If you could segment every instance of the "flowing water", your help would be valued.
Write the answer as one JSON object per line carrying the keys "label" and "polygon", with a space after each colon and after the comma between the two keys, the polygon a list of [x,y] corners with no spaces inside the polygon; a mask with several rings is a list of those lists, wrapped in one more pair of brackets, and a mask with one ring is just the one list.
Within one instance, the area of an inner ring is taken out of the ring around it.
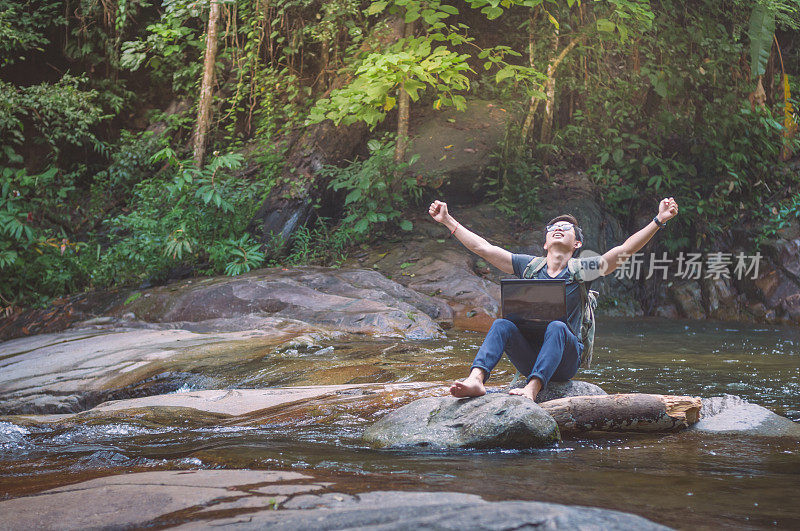
{"label": "flowing water", "polygon": [[[180,423],[161,425],[115,419],[57,428],[23,426],[0,420],[0,497],[16,496],[84,479],[126,471],[185,468],[303,469],[334,483],[334,489],[353,493],[368,490],[438,490],[476,493],[493,500],[536,500],[610,508],[631,512],[674,527],[689,529],[728,526],[740,528],[800,527],[800,512],[795,499],[800,490],[800,442],[795,440],[711,435],[691,432],[639,435],[604,434],[567,439],[550,449],[522,451],[459,451],[455,452],[375,451],[358,440],[363,428],[393,406],[378,401],[365,405],[364,397],[346,395],[292,406],[236,426],[187,427]],[[608,320],[599,322],[594,368],[580,372],[578,378],[601,385],[607,392],[641,392],[702,396],[734,394],[798,421],[800,417],[800,329],[659,320]],[[324,384],[439,381],[463,377],[483,335],[452,331],[445,340],[420,342],[365,340],[311,347],[289,347],[266,351],[254,361],[207,375],[226,386],[243,388]],[[489,383],[506,384],[513,375],[513,367],[504,359]],[[432,390],[420,388],[420,396]]]}

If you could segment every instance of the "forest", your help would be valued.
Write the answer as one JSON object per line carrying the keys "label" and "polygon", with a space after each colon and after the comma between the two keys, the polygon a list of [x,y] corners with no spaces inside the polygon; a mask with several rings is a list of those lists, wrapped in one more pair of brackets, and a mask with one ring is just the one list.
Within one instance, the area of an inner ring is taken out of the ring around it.
{"label": "forest", "polygon": [[421,110],[464,109],[473,98],[498,102],[509,114],[508,128],[493,155],[492,171],[471,184],[475,202],[487,202],[528,224],[537,222],[538,194],[555,185],[553,176],[582,171],[590,178],[610,210],[631,226],[643,205],[651,208],[664,195],[680,197],[682,213],[662,243],[669,250],[716,251],[744,241],[755,248],[800,217],[796,96],[800,91],[800,5],[794,0],[298,0],[0,0],[0,310],[7,315],[82,291],[157,284],[186,276],[240,274],[259,267],[301,264],[340,265],[354,249],[384,238],[399,238],[414,227],[407,214],[435,196],[438,177],[420,166],[408,125]]}

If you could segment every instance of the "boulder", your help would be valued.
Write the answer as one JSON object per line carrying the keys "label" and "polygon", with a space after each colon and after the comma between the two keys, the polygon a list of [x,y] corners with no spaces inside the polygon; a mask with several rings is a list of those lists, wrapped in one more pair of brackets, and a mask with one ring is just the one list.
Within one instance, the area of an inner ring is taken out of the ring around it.
{"label": "boulder", "polygon": [[681,316],[692,319],[704,319],[706,315],[704,307],[701,286],[697,281],[685,280],[677,280],[667,284],[669,295],[677,308]]}
{"label": "boulder", "polygon": [[691,428],[695,431],[718,434],[727,434],[746,435],[766,437],[790,437],[800,439],[800,424],[776,414],[761,406],[750,403],[735,395],[723,395],[702,400],[702,419]]}
{"label": "boulder", "polygon": [[620,529],[655,530],[668,529],[641,517],[612,510],[527,501],[489,502],[476,495],[447,492],[412,492],[382,491],[347,494],[330,490],[330,483],[321,482],[308,475],[289,471],[228,470],[177,470],[131,473],[104,477],[64,486],[22,497],[0,501],[4,530],[46,529],[82,529],[161,528],[178,526],[185,529],[206,529],[210,527],[225,526],[241,529],[334,529],[375,528],[408,529],[432,528],[441,529],[474,528],[512,529],[531,527],[550,529]]}
{"label": "boulder", "polygon": [[[377,491],[349,495],[336,493],[304,494],[295,497],[281,506],[287,510],[269,511],[264,509],[242,517],[233,517],[214,522],[220,525],[234,525],[239,529],[262,529],[266,528],[282,530],[307,529],[333,530],[348,529],[391,529],[406,530],[431,529],[545,529],[549,530],[600,529],[632,529],[650,531],[671,529],[641,517],[612,510],[529,501],[487,501],[476,495],[450,492],[414,492]],[[181,527],[187,529],[204,529],[208,525],[198,521]]]}
{"label": "boulder", "polygon": [[[343,332],[364,333],[381,336],[426,339],[441,337],[443,332],[433,319],[448,317],[448,307],[431,298],[408,289],[375,271],[351,269],[338,269],[310,266],[287,269],[270,267],[233,278],[219,277],[177,283],[148,290],[126,304],[119,305],[110,312],[114,317],[132,313],[141,321],[176,324],[185,329],[187,323],[203,323],[207,331],[235,329],[243,317],[253,315],[257,318],[276,317],[301,321],[316,326],[327,326]],[[247,322],[248,329],[259,328],[252,322]]]}
{"label": "boulder", "polygon": [[440,111],[429,110],[418,113],[410,125],[411,139],[410,153],[419,154],[419,160],[411,167],[412,171],[421,171],[438,179],[432,185],[440,188],[450,198],[469,200],[474,199],[475,186],[487,172],[491,162],[491,154],[505,134],[509,114],[500,104],[485,100],[468,100],[464,112],[451,108]]}
{"label": "boulder", "polygon": [[559,440],[559,432],[555,421],[540,407],[524,397],[501,394],[488,394],[481,397],[462,399],[451,397],[433,397],[417,400],[390,413],[365,430],[364,440],[375,447],[394,447],[417,446],[436,448],[530,448],[547,446]]}
{"label": "boulder", "polygon": [[[563,398],[575,396],[584,396],[605,395],[607,394],[603,389],[596,385],[588,382],[577,380],[571,380],[566,382],[560,382],[552,381],[537,395],[536,400],[537,403]],[[526,383],[525,378],[518,374],[514,380],[508,389],[524,387]]]}

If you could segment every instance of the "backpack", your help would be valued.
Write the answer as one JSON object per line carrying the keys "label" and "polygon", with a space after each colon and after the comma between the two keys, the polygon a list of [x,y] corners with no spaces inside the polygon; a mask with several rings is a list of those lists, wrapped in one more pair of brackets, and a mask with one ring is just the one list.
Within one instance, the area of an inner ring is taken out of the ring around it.
{"label": "backpack", "polygon": [[[579,258],[570,258],[568,262],[569,280],[578,282],[582,300],[581,309],[581,329],[578,334],[575,330],[571,330],[581,341],[584,346],[580,367],[589,368],[592,360],[593,344],[595,333],[595,317],[594,312],[597,306],[597,297],[599,293],[593,290],[587,290],[583,278],[583,271]],[[521,278],[533,278],[546,264],[546,257],[534,257],[527,265]]]}

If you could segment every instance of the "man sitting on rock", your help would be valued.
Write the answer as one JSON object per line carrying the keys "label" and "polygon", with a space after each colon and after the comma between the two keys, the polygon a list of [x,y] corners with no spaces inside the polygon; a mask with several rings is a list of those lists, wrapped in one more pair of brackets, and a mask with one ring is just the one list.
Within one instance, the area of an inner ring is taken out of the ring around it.
{"label": "man sitting on rock", "polygon": [[[560,215],[546,225],[544,249],[546,262],[532,278],[566,280],[567,315],[561,320],[549,322],[545,330],[541,347],[537,352],[514,323],[505,319],[495,320],[473,362],[470,374],[465,380],[453,383],[449,390],[455,398],[481,396],[486,393],[484,385],[505,351],[517,370],[529,379],[523,388],[510,390],[511,394],[521,395],[533,400],[549,381],[568,381],[576,374],[584,347],[579,338],[583,313],[579,282],[570,282],[569,261],[582,245],[583,236],[575,218],[570,215]],[[456,238],[471,251],[504,272],[522,278],[527,266],[536,257],[525,254],[515,254],[489,243],[460,224],[449,214],[446,203],[436,200],[429,206],[429,213],[436,221],[445,225]],[[630,256],[639,251],[666,222],[678,213],[678,205],[671,196],[660,201],[658,213],[648,225],[628,238],[625,242],[602,255],[581,259],[582,269],[596,272],[597,276],[610,274]],[[584,289],[589,290],[590,279],[586,279]]]}

